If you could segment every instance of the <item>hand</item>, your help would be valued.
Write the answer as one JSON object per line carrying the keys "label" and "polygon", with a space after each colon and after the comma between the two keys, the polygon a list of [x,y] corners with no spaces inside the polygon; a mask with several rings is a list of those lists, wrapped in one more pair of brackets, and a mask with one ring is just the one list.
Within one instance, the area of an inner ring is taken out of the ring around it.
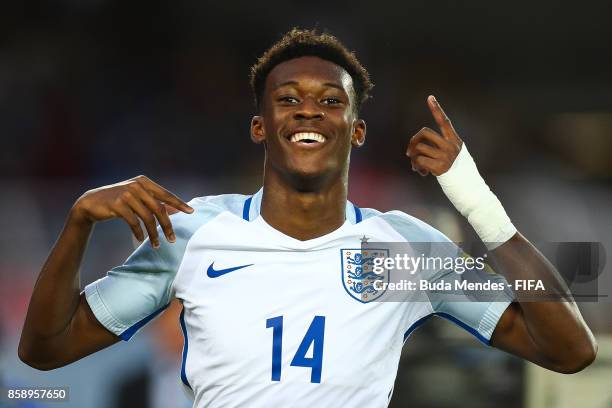
{"label": "hand", "polygon": [[451,124],[451,122],[434,96],[430,95],[427,100],[428,106],[437,124],[441,131],[442,135],[426,127],[423,128],[412,137],[407,148],[406,154],[411,160],[413,170],[418,172],[421,176],[425,176],[431,173],[438,176],[448,171],[461,149],[463,143]]}
{"label": "hand", "polygon": [[176,238],[168,214],[171,207],[186,213],[192,213],[194,210],[179,198],[145,176],[141,175],[129,180],[88,191],[78,199],[71,211],[71,215],[80,221],[84,221],[92,224],[96,222],[117,218],[123,218],[130,227],[137,240],[141,241],[145,239],[138,217],[144,222],[153,247],[159,247],[159,238],[156,226],[156,219],[161,227],[168,242],[174,242]]}

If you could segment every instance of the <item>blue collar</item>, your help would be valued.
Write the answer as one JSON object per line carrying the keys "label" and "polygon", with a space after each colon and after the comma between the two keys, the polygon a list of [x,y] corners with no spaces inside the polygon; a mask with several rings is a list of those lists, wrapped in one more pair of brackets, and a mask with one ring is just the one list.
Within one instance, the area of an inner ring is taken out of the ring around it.
{"label": "blue collar", "polygon": [[[263,194],[263,186],[258,192],[251,196],[248,196],[245,200],[243,208],[243,219],[247,221],[251,221],[257,218],[260,214],[261,202]],[[359,207],[347,200],[345,212],[345,219],[354,224],[358,223],[362,221],[362,213]]]}

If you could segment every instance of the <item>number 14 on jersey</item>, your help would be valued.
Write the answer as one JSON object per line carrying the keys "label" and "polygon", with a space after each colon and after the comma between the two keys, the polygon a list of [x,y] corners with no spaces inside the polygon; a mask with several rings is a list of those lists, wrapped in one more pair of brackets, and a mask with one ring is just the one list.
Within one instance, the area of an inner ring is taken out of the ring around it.
{"label": "number 14 on jersey", "polygon": [[[315,316],[301,342],[290,364],[292,366],[311,368],[311,383],[321,383],[321,378],[324,340],[325,316]],[[277,316],[266,320],[266,328],[272,328],[272,358],[271,381],[280,381],[281,377],[282,353],[283,316]],[[312,344],[313,350],[312,357],[305,357]]]}

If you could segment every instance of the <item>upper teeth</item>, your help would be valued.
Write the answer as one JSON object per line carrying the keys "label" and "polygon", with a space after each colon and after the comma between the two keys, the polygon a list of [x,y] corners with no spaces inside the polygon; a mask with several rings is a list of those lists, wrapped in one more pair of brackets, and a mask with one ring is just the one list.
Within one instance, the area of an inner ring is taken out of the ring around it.
{"label": "upper teeth", "polygon": [[313,140],[317,142],[321,142],[321,143],[325,141],[325,137],[318,133],[310,132],[299,132],[301,133],[296,133],[291,136],[290,141],[293,142],[298,142],[304,140]]}

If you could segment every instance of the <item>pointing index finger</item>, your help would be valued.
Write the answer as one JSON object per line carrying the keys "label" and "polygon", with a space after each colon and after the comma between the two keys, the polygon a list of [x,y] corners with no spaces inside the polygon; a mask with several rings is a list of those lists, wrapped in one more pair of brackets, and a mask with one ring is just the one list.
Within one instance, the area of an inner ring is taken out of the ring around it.
{"label": "pointing index finger", "polygon": [[427,100],[428,101],[428,105],[436,122],[440,128],[441,132],[445,139],[453,139],[454,135],[456,138],[456,133],[454,129],[450,120],[434,96],[430,95]]}
{"label": "pointing index finger", "polygon": [[156,196],[166,204],[179,210],[186,213],[193,213],[194,209],[182,200],[173,194],[161,187],[159,187],[160,191],[156,193]]}
{"label": "pointing index finger", "polygon": [[168,205],[186,213],[191,213],[195,210],[182,200],[175,195],[158,184],[152,181],[148,181],[148,185],[153,196],[157,199],[163,202]]}

